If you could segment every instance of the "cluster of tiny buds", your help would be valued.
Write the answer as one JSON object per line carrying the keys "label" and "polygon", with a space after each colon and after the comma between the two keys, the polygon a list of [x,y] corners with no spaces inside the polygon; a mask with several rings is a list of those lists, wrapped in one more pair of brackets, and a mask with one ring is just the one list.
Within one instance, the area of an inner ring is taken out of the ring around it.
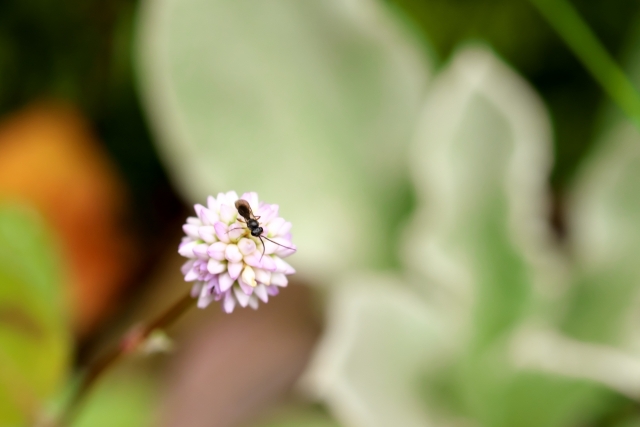
{"label": "cluster of tiny buds", "polygon": [[208,197],[207,206],[195,205],[196,216],[188,218],[183,228],[186,235],[180,244],[179,253],[189,260],[181,267],[186,281],[193,282],[192,295],[198,298],[198,307],[205,308],[213,301],[221,301],[224,312],[231,313],[237,305],[257,308],[260,301],[266,302],[279,293],[279,288],[287,286],[288,280],[286,276],[296,272],[284,259],[297,251],[291,240],[291,224],[280,217],[278,205],[260,202],[256,193],[246,193],[239,197],[234,191]]}

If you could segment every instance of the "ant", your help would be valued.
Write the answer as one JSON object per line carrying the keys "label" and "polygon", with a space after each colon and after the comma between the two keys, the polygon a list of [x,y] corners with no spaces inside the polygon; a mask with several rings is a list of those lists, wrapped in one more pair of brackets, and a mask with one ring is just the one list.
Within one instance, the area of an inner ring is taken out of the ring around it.
{"label": "ant", "polygon": [[239,199],[234,203],[239,215],[243,217],[244,221],[241,219],[237,220],[245,223],[250,231],[250,234],[254,237],[259,237],[263,247],[261,260],[265,253],[265,246],[263,238],[279,246],[295,251],[295,249],[278,243],[261,234],[264,230],[259,223],[260,216],[256,217],[253,213],[249,203],[243,199]]}

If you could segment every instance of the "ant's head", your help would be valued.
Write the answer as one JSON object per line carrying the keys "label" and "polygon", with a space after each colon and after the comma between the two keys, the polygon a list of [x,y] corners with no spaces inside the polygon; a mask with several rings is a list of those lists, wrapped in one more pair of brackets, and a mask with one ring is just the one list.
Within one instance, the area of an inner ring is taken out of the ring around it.
{"label": "ant's head", "polygon": [[[255,227],[253,228],[250,227],[251,231],[251,235],[255,237],[260,237],[263,232],[263,228],[258,226]],[[257,226],[257,221],[256,220],[256,224]]]}

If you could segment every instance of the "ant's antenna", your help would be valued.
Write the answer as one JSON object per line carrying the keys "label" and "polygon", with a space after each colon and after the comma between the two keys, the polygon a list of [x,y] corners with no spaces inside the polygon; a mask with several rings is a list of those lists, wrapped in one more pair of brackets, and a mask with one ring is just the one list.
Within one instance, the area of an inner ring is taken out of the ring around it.
{"label": "ant's antenna", "polygon": [[265,239],[277,245],[290,250],[296,251],[296,249],[283,245],[272,240],[265,236],[261,235],[257,236],[260,238],[263,248],[262,254],[260,260],[261,260],[265,253],[265,245],[263,240],[261,239]]}

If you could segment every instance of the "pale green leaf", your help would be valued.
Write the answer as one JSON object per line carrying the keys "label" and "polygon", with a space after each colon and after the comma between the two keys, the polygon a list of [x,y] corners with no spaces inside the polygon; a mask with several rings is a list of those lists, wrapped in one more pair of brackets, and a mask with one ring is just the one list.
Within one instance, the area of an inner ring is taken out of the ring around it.
{"label": "pale green leaf", "polygon": [[550,127],[543,105],[532,89],[489,50],[479,45],[459,50],[431,87],[412,148],[411,167],[418,192],[418,211],[407,229],[406,257],[408,266],[426,277],[425,283],[442,289],[458,307],[455,314],[459,321],[473,326],[476,344],[480,346],[509,330],[526,312],[538,273],[544,267],[551,272],[553,264],[549,251],[553,248],[547,223],[547,178],[551,162]]}
{"label": "pale green leaf", "polygon": [[421,102],[430,69],[419,45],[400,27],[383,2],[375,0],[319,0],[302,2],[294,0],[145,0],[140,8],[137,59],[142,97],[163,158],[179,190],[190,200],[202,203],[207,195],[219,191],[257,191],[263,200],[281,205],[281,214],[294,224],[293,231],[299,250],[294,263],[319,281],[350,265],[385,266],[390,262],[392,223],[406,194],[405,160],[407,143]]}
{"label": "pale green leaf", "polygon": [[390,427],[394,426],[415,427],[428,425],[429,417],[420,398],[420,380],[429,363],[437,359],[439,346],[439,319],[435,312],[406,288],[402,280],[391,276],[375,275],[356,275],[343,280],[332,293],[332,299],[329,305],[327,329],[302,384],[313,394],[326,402],[337,419],[347,427]]}
{"label": "pale green leaf", "polygon": [[137,363],[119,368],[102,379],[88,397],[77,418],[71,427],[143,427],[155,425],[156,418],[153,413],[157,408],[158,401],[157,396],[157,385],[147,371]]}
{"label": "pale green leaf", "polygon": [[62,279],[55,248],[38,217],[34,213],[18,207],[4,205],[0,207],[0,425],[14,425],[37,418],[44,402],[57,392],[65,376],[69,361],[71,340],[63,312],[62,293]]}
{"label": "pale green leaf", "polygon": [[410,268],[421,273],[428,297],[437,299],[449,315],[447,336],[456,341],[459,352],[443,375],[451,390],[445,404],[454,413],[477,421],[483,426],[558,426],[575,419],[590,402],[596,390],[578,381],[535,371],[520,371],[513,364],[510,348],[511,335],[531,316],[541,317],[546,311],[540,309],[559,296],[553,288],[563,283],[564,264],[554,244],[548,222],[547,180],[551,163],[550,126],[544,107],[529,85],[484,46],[469,46],[458,51],[445,69],[434,80],[422,114],[411,157],[412,170],[418,192],[419,211],[407,229],[406,260]]}

